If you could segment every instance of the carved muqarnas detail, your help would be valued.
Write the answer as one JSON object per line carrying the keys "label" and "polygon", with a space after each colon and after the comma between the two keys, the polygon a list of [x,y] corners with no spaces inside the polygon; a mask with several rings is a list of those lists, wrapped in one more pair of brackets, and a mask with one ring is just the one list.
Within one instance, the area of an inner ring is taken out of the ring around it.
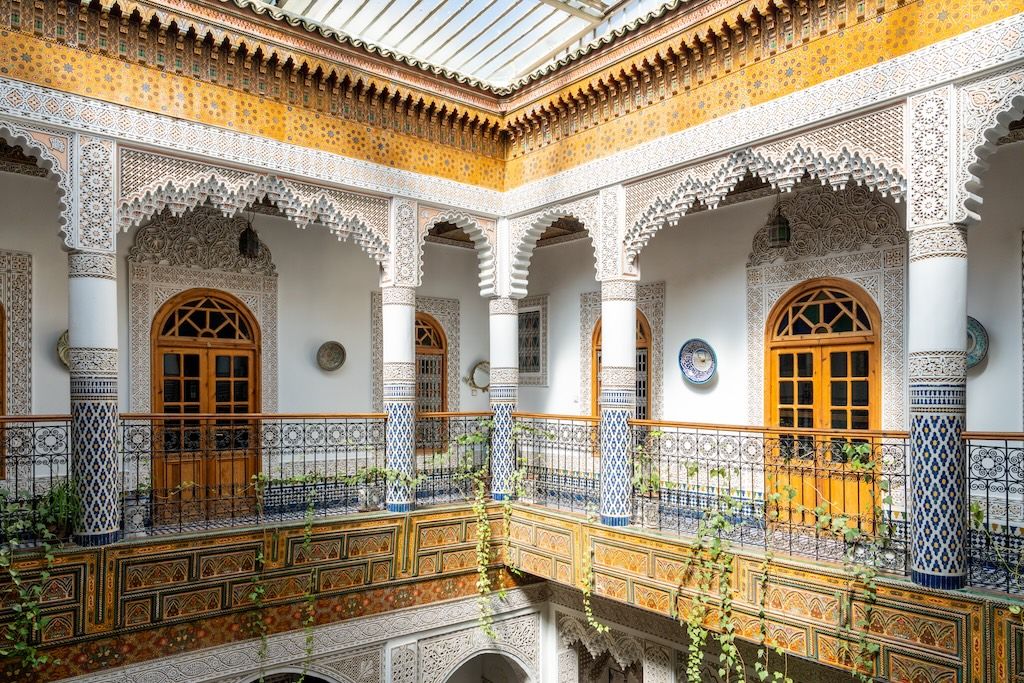
{"label": "carved muqarnas detail", "polygon": [[174,218],[166,208],[158,218],[148,225],[139,229],[128,255],[129,262],[183,267],[194,269],[276,276],[276,270],[269,249],[262,242],[256,258],[248,258],[239,254],[239,235],[247,227],[247,220],[241,216],[227,218],[219,211],[211,207],[201,207],[179,218]]}

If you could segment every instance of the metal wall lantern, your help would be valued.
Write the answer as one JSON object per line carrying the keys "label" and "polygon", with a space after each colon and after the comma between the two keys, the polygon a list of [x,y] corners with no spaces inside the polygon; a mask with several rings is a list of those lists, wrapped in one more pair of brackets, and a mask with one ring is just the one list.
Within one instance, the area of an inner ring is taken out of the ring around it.
{"label": "metal wall lantern", "polygon": [[247,219],[245,229],[239,234],[239,252],[240,256],[251,259],[257,258],[260,250],[260,240],[258,235],[253,227],[251,219]]}
{"label": "metal wall lantern", "polygon": [[790,222],[786,216],[782,213],[781,206],[781,202],[777,200],[775,207],[769,217],[767,225],[768,237],[768,245],[772,248],[784,248],[790,245],[792,232]]}

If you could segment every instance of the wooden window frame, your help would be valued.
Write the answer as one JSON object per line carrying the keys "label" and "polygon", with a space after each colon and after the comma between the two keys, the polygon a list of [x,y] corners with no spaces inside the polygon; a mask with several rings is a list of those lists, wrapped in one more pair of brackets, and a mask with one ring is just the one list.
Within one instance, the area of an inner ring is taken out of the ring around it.
{"label": "wooden window frame", "polygon": [[[253,350],[253,366],[251,370],[251,380],[254,391],[253,404],[253,413],[260,413],[262,404],[262,391],[261,334],[258,322],[248,307],[237,297],[227,292],[212,288],[192,288],[179,293],[164,303],[153,317],[151,332],[151,350],[152,404],[155,409],[163,404],[162,396],[163,386],[163,361],[161,348],[192,348],[207,349],[215,348]],[[251,340],[240,340],[163,336],[161,332],[169,316],[183,304],[198,298],[210,298],[219,300],[237,310],[249,327]]]}
{"label": "wooden window frame", "polygon": [[414,359],[421,355],[441,355],[441,408],[440,412],[446,412],[448,408],[448,383],[447,379],[448,369],[448,340],[443,327],[436,318],[427,313],[417,312],[415,316],[416,323],[424,324],[432,328],[437,335],[441,342],[441,348],[420,346],[414,342]]}
{"label": "wooden window frame", "polygon": [[[775,305],[768,316],[764,332],[764,361],[765,383],[764,391],[765,425],[772,429],[778,428],[776,415],[777,370],[773,361],[773,353],[781,349],[797,350],[806,349],[818,350],[822,364],[826,355],[820,350],[832,347],[857,346],[870,346],[868,375],[869,383],[868,411],[869,415],[869,430],[878,430],[881,419],[881,316],[877,306],[871,296],[855,282],[839,278],[816,278],[802,282],[789,290]],[[781,318],[799,298],[817,289],[837,289],[851,296],[867,314],[871,328],[871,333],[838,333],[795,335],[779,339],[775,333]],[[827,412],[818,408],[817,402],[825,397],[822,386],[826,374],[818,370],[815,374],[815,408],[816,422],[822,419]],[[813,429],[828,429],[817,425]]]}

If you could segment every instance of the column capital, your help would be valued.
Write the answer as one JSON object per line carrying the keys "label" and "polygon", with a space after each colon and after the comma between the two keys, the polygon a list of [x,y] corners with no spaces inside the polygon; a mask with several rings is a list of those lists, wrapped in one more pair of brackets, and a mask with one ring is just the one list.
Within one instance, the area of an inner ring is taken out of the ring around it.
{"label": "column capital", "polygon": [[381,288],[381,297],[382,305],[398,305],[415,306],[416,294],[416,288],[408,286],[387,286]]}
{"label": "column capital", "polygon": [[68,253],[68,263],[69,269],[68,273],[70,278],[88,277],[112,280],[116,280],[116,259],[114,253],[93,251],[73,250]]}
{"label": "column capital", "polygon": [[518,315],[518,300],[510,297],[496,297],[489,299],[488,303],[490,315]]}
{"label": "column capital", "polygon": [[911,263],[934,258],[967,258],[967,230],[963,226],[952,224],[945,224],[911,229],[908,234],[909,242],[909,259]]}
{"label": "column capital", "polygon": [[606,279],[601,282],[601,295],[602,301],[614,301],[618,300],[627,301],[636,301],[637,297],[637,281],[629,279],[615,278],[617,279]]}

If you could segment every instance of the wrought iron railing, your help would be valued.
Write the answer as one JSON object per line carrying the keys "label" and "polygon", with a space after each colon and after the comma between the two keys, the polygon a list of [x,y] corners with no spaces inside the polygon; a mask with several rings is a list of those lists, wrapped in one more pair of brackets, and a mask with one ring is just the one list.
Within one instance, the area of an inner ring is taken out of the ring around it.
{"label": "wrought iron railing", "polygon": [[694,536],[710,510],[719,512],[729,523],[726,535],[735,545],[773,550],[835,562],[853,559],[868,559],[887,572],[904,573],[907,569],[908,532],[906,523],[909,446],[906,432],[846,432],[705,425],[634,420],[633,461],[634,523],[649,528]]}
{"label": "wrought iron railing", "polygon": [[0,538],[0,542],[30,542],[45,534],[38,532],[39,526],[45,526],[56,539],[63,539],[69,535],[79,511],[78,495],[75,484],[70,475],[70,417],[63,415],[41,416],[0,416],[0,534],[17,536],[17,538]]}
{"label": "wrought iron railing", "polygon": [[489,460],[492,417],[490,412],[425,412],[416,415],[416,504],[429,505],[470,500],[475,496],[474,487],[478,482],[484,483],[485,493],[489,493]]}
{"label": "wrought iron railing", "polygon": [[993,433],[963,433],[966,453],[970,523],[968,550],[968,583],[976,587],[988,588],[1017,593],[1024,593],[1024,433]]}
{"label": "wrought iron railing", "polygon": [[384,506],[385,462],[385,416],[381,414],[323,415],[210,414],[202,415],[122,415],[121,422],[123,473],[124,527],[127,534],[142,532],[157,533],[256,524],[269,520],[300,519],[307,515],[321,515],[380,509]]}
{"label": "wrought iron railing", "polygon": [[601,469],[599,442],[599,420],[595,417],[514,413],[513,437],[517,466],[522,473],[523,501],[560,509],[596,515],[599,506]]}

